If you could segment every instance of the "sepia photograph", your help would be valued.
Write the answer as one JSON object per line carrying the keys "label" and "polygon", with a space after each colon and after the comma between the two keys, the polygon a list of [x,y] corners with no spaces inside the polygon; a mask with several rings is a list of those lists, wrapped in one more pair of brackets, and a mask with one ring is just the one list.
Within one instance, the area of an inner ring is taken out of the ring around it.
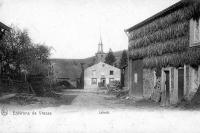
{"label": "sepia photograph", "polygon": [[200,0],[0,0],[0,133],[200,133]]}

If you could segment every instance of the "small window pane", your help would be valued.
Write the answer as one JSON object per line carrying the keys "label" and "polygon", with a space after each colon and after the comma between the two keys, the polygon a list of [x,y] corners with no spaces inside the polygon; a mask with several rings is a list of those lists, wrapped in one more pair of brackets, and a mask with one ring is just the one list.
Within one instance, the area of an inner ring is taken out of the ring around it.
{"label": "small window pane", "polygon": [[94,85],[98,84],[97,83],[97,79],[96,78],[92,78],[91,84]]}
{"label": "small window pane", "polygon": [[114,75],[114,71],[111,70],[110,73],[110,75]]}
{"label": "small window pane", "polygon": [[194,43],[196,43],[200,42],[200,30],[199,21],[194,21]]}

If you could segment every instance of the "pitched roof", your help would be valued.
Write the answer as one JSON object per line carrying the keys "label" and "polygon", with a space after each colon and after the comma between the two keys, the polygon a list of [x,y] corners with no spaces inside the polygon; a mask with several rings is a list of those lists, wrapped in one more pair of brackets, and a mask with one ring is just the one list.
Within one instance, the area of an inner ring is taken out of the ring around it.
{"label": "pitched roof", "polygon": [[90,69],[94,67],[99,65],[103,65],[103,64],[110,67],[117,69],[120,69],[116,67],[103,62],[100,62],[98,63],[86,68],[85,70]]}
{"label": "pitched roof", "polygon": [[125,30],[125,32],[131,32],[131,31],[139,28],[153,21],[158,18],[162,17],[164,15],[169,14],[169,13],[181,8],[182,7],[183,7],[189,3],[187,2],[180,1],[175,4],[169,7],[154,15],[139,23]]}
{"label": "pitched roof", "polygon": [[11,28],[7,26],[1,22],[0,23],[0,28],[4,29],[8,31],[11,29]]}

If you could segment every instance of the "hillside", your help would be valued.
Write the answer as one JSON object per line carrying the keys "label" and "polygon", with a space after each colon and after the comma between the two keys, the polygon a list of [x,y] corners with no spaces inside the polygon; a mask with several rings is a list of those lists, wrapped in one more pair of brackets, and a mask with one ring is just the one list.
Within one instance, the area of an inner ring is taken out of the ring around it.
{"label": "hillside", "polygon": [[[51,59],[51,62],[53,65],[56,77],[61,78],[68,78],[75,79],[80,78],[81,70],[81,63],[84,63],[84,69],[90,66],[94,63],[94,59],[96,58],[92,57],[88,57],[90,58],[82,59]],[[116,51],[118,52],[114,52],[114,54],[117,60],[116,62],[119,63],[119,61],[121,57],[122,51]]]}

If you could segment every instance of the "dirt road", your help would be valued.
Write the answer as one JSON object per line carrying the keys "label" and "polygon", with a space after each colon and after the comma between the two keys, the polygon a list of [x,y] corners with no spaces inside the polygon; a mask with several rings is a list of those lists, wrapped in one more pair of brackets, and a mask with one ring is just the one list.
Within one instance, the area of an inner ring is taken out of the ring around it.
{"label": "dirt road", "polygon": [[71,96],[74,96],[74,100],[73,98],[70,105],[76,107],[84,109],[88,109],[103,108],[124,108],[125,106],[124,104],[120,104],[115,96],[111,95],[108,95],[102,92],[89,92],[82,90],[67,90],[69,91],[64,91],[63,93],[66,97],[67,98]]}
{"label": "dirt road", "polygon": [[195,133],[199,133],[200,129],[199,125],[200,121],[199,117],[200,113],[199,111],[190,111],[171,109],[167,109],[161,108],[156,105],[150,104],[150,105],[145,101],[137,103],[138,102],[129,103],[125,102],[114,97],[109,95],[94,93],[90,93],[77,90],[75,91],[66,91],[62,93],[63,95],[62,100],[54,105],[37,108],[31,108],[26,110],[22,110],[22,108],[12,108],[6,107],[2,110],[5,112],[7,111],[7,115],[0,115],[0,131],[3,131],[4,133],[11,132],[15,133],[18,132],[22,133],[26,132],[33,133],[37,132],[42,133],[46,132],[53,133],[112,133],[110,132],[119,133],[161,133],[159,132],[166,133],[188,133],[186,132]]}
{"label": "dirt road", "polygon": [[[65,103],[65,107],[76,108],[83,110],[86,109],[86,110],[93,109],[106,109],[121,110],[128,109],[126,110],[133,109],[144,109],[144,108],[152,110],[153,109],[158,109],[161,107],[157,104],[152,102],[146,101],[137,101],[140,99],[132,100],[120,99],[113,95],[109,95],[104,92],[105,91],[90,92],[82,90],[67,90],[62,92],[64,101],[66,101],[67,105]],[[61,102],[64,103],[66,102]]]}

